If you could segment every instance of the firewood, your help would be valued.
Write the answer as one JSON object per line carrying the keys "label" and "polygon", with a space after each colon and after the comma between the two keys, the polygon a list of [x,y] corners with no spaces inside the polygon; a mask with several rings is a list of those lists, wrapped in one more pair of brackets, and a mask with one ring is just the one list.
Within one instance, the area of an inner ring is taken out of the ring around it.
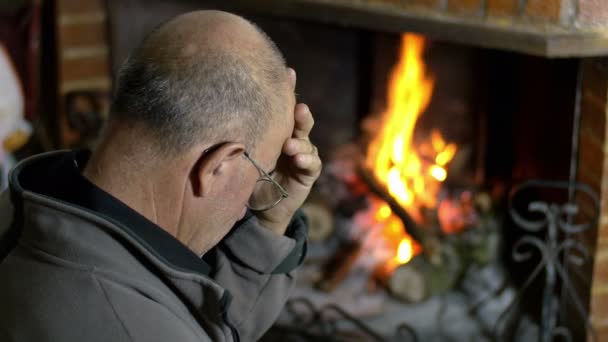
{"label": "firewood", "polygon": [[312,241],[321,241],[326,239],[333,232],[334,228],[333,214],[329,206],[317,201],[307,201],[301,208],[308,218],[309,222],[309,239]]}
{"label": "firewood", "polygon": [[373,274],[375,281],[385,286],[392,295],[399,299],[409,303],[418,303],[432,296],[440,294],[450,289],[454,286],[459,273],[454,271],[452,263],[446,263],[438,265],[433,265],[422,255],[413,258],[410,262],[399,266],[390,272],[383,266],[377,267]]}
{"label": "firewood", "polygon": [[378,184],[373,175],[371,175],[362,165],[359,169],[359,173],[362,178],[367,184],[372,192],[377,195],[389,205],[393,213],[397,215],[403,222],[406,232],[415,240],[424,244],[424,232],[419,228],[417,224],[404,208],[401,207],[393,197],[389,195],[387,191],[383,190],[382,186]]}
{"label": "firewood", "polygon": [[407,302],[414,303],[420,302],[428,297],[429,289],[427,276],[424,269],[420,268],[415,263],[410,262],[395,269],[389,279],[388,286],[389,291],[396,297]]}
{"label": "firewood", "polygon": [[361,251],[361,244],[357,241],[349,241],[340,246],[330,259],[323,265],[321,273],[322,275],[319,281],[314,285],[320,289],[329,292],[336,288],[346,277],[352,268]]}
{"label": "firewood", "polygon": [[479,211],[483,214],[490,212],[493,206],[492,200],[491,196],[488,193],[484,192],[480,192],[475,195],[475,199],[474,200],[475,204]]}

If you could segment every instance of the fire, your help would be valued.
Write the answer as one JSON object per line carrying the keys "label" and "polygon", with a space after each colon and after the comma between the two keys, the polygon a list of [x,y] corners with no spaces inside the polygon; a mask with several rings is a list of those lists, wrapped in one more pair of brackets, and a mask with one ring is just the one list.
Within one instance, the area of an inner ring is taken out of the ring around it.
{"label": "fire", "polygon": [[392,211],[390,207],[387,203],[378,201],[376,202],[374,211],[375,213],[374,220],[382,225],[382,236],[387,243],[391,246],[392,250],[396,251],[395,255],[386,262],[385,269],[390,272],[400,265],[409,262],[413,257],[421,252],[421,248],[419,244],[414,241],[406,232],[402,221]]}
{"label": "fire", "polygon": [[437,198],[441,182],[445,181],[448,176],[446,166],[453,158],[457,149],[456,145],[447,143],[438,131],[431,132],[430,140],[414,146],[414,130],[419,116],[427,107],[432,96],[434,81],[426,72],[422,57],[424,50],[424,38],[414,34],[403,34],[402,39],[400,59],[392,71],[388,91],[387,108],[382,117],[382,129],[369,145],[367,153],[366,167],[372,171],[377,181],[385,187],[390,195],[418,222],[422,221],[420,209],[424,207],[434,208],[438,205]]}
{"label": "fire", "polygon": [[[426,72],[422,57],[424,50],[424,37],[412,34],[403,34],[401,44],[400,59],[392,71],[388,91],[387,108],[382,115],[382,128],[369,145],[365,162],[367,168],[373,172],[375,178],[402,207],[418,222],[422,221],[421,208],[436,208],[441,183],[447,179],[448,173],[446,167],[457,151],[457,146],[446,142],[438,131],[433,130],[429,138],[417,145],[414,144],[414,130],[419,117],[426,109],[432,96],[434,81]],[[421,247],[406,233],[402,221],[393,213],[387,203],[381,203],[375,212],[375,220],[385,225],[382,234],[384,238],[394,244],[395,255],[387,261],[385,266],[390,270],[408,262],[421,251]]]}
{"label": "fire", "polygon": [[396,261],[400,264],[404,264],[410,261],[414,255],[413,246],[411,242],[411,239],[407,239],[405,238],[400,241],[397,252]]}

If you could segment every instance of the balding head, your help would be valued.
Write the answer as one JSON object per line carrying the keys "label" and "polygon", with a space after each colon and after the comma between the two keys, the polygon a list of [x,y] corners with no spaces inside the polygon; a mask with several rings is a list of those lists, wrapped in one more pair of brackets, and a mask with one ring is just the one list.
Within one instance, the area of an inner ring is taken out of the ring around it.
{"label": "balding head", "polygon": [[110,122],[127,124],[150,138],[165,157],[177,155],[199,142],[218,143],[228,140],[240,140],[253,150],[258,137],[264,132],[274,116],[289,110],[282,98],[290,90],[287,78],[287,70],[282,56],[270,39],[259,29],[241,17],[218,11],[198,11],[179,16],[161,25],[146,37],[140,46],[134,51],[120,70],[116,85],[116,91],[110,115]]}

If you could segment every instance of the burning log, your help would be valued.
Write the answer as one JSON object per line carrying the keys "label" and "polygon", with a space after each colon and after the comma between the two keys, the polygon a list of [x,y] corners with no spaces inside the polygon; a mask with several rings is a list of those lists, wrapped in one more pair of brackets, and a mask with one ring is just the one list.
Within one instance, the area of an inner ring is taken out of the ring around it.
{"label": "burning log", "polygon": [[417,265],[426,263],[420,258],[416,258],[411,262],[400,266],[393,272],[388,281],[387,287],[392,294],[396,297],[407,302],[414,303],[420,302],[428,297],[429,288],[428,284],[431,278],[428,271],[428,267]]}
{"label": "burning log", "polygon": [[460,269],[455,269],[453,263],[443,263],[439,265],[435,265],[431,263],[423,256],[417,256],[409,262],[392,269],[383,265],[377,268],[373,274],[374,280],[387,288],[393,296],[406,302],[413,303],[418,303],[432,296],[440,294],[453,287],[460,273]]}
{"label": "burning log", "polygon": [[395,199],[386,192],[381,185],[377,183],[372,175],[362,166],[359,169],[359,173],[361,177],[368,185],[371,191],[378,196],[388,204],[393,212],[401,219],[405,227],[406,232],[415,240],[422,243],[424,240],[423,232],[418,227],[418,226],[405,209],[400,206]]}

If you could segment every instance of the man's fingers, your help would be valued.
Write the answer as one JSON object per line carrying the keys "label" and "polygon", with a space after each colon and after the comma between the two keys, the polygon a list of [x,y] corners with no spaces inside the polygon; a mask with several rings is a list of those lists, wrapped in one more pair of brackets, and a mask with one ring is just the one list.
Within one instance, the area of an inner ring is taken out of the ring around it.
{"label": "man's fingers", "polygon": [[318,155],[314,154],[305,154],[303,153],[295,155],[294,159],[294,163],[296,167],[303,171],[307,175],[316,177],[321,173],[322,163]]}
{"label": "man's fingers", "polygon": [[295,168],[295,172],[291,175],[294,179],[307,186],[311,185],[319,175],[322,167],[322,163],[318,155],[317,149],[310,141],[308,136],[314,124],[314,120],[311,112],[307,105],[300,103],[295,106],[294,113],[294,130],[291,138],[285,141],[282,152],[292,158],[292,164]]}
{"label": "man's fingers", "polygon": [[294,156],[300,153],[317,154],[317,150],[315,146],[307,139],[289,138],[285,143],[283,147],[283,153],[289,156]]}
{"label": "man's fingers", "polygon": [[308,138],[309,133],[314,125],[314,120],[312,114],[309,109],[307,105],[303,104],[297,104],[295,108],[294,118],[295,122],[293,136],[295,138],[304,139]]}

